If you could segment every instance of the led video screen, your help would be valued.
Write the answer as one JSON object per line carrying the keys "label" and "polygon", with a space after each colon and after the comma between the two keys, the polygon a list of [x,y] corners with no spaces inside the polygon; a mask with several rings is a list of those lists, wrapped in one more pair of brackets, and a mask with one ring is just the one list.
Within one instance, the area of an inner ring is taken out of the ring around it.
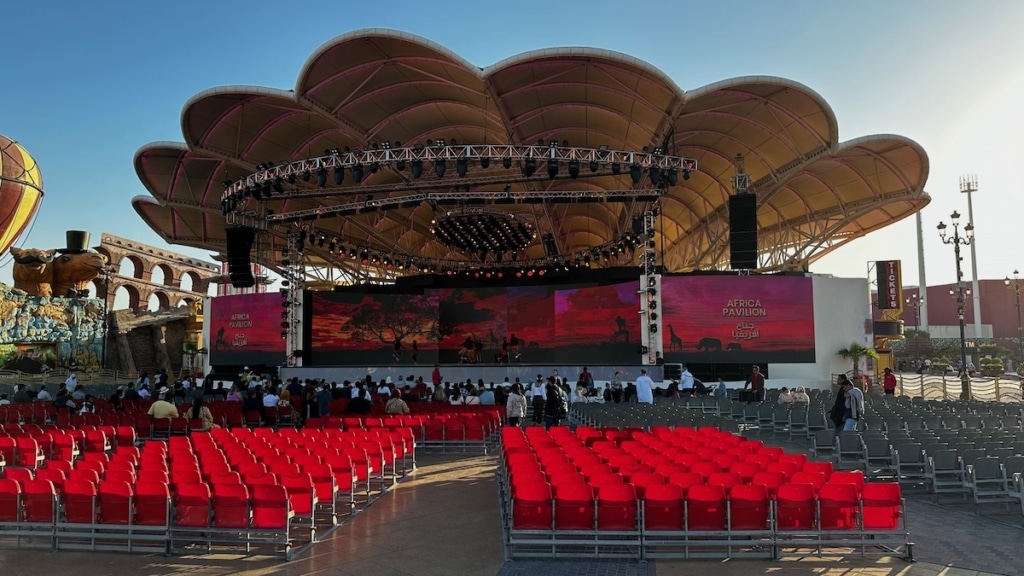
{"label": "led video screen", "polygon": [[247,365],[280,365],[285,359],[285,342],[281,337],[281,296],[277,292],[214,297],[211,301],[209,322],[210,330],[210,364],[224,366]]}
{"label": "led video screen", "polygon": [[811,363],[815,361],[815,343],[812,282],[810,278],[778,276],[724,276],[684,276],[666,277],[662,279],[663,337],[664,357],[666,362],[719,363],[769,362],[778,363]]}
{"label": "led video screen", "polygon": [[[312,342],[309,358],[311,365],[356,365],[363,366],[397,364],[433,364],[437,362],[437,337],[441,328],[438,318],[436,298],[429,295],[407,295],[328,292],[312,292],[309,297],[312,304],[311,334]],[[396,348],[396,341],[401,345]]]}

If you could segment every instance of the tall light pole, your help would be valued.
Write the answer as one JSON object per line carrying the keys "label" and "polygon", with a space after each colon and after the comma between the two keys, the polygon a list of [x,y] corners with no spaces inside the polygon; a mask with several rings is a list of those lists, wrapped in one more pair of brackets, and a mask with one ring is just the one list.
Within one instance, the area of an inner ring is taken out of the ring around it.
{"label": "tall light pole", "polygon": [[913,309],[915,314],[915,331],[919,331],[920,321],[920,309],[925,302],[925,298],[921,297],[917,294],[913,294],[904,299],[907,306]]}
{"label": "tall light pole", "polygon": [[110,286],[111,279],[116,274],[117,270],[110,267],[105,267],[99,272],[103,280],[103,314],[101,356],[101,369],[107,369],[107,344],[109,328]]}
{"label": "tall light pole", "polygon": [[953,237],[947,237],[946,224],[940,221],[937,227],[942,242],[946,244],[952,244],[954,248],[957,284],[956,285],[956,294],[959,324],[961,361],[961,368],[960,375],[962,391],[960,398],[968,401],[971,397],[970,382],[967,370],[967,361],[965,327],[965,291],[961,266],[961,246],[968,246],[973,242],[974,228],[973,223],[967,223],[964,227],[965,236],[960,236],[959,223],[960,214],[955,210],[951,215],[951,223],[953,227]]}
{"label": "tall light pole", "polygon": [[1024,327],[1022,327],[1021,302],[1021,284],[1018,270],[1014,270],[1012,280],[1007,276],[1003,283],[1009,288],[1013,290],[1015,294],[1017,314],[1018,332],[1017,341],[1018,339],[1018,351],[1017,364],[1024,362]]}
{"label": "tall light pole", "polygon": [[[971,270],[972,274],[971,279],[973,291],[973,319],[974,331],[973,338],[977,339],[982,337],[982,325],[980,293],[978,279],[976,248],[976,243],[972,237],[970,242],[971,258]],[[960,177],[959,182],[960,192],[967,195],[968,207],[968,223],[973,226],[973,211],[972,194],[978,191],[978,181],[976,175],[965,175]]]}

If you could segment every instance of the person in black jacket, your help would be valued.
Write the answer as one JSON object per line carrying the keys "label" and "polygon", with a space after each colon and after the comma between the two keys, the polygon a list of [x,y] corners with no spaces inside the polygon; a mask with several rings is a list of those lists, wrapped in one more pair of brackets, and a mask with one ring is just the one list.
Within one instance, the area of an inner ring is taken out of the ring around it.
{"label": "person in black jacket", "polygon": [[838,435],[843,428],[845,423],[845,402],[844,387],[849,381],[845,374],[840,374],[837,379],[837,388],[833,405],[830,411],[829,416],[830,420],[835,424],[835,434]]}

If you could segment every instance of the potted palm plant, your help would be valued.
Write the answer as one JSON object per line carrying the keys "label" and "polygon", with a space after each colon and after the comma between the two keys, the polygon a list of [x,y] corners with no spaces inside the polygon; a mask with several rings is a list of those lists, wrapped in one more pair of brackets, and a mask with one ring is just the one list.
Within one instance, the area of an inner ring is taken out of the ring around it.
{"label": "potted palm plant", "polygon": [[860,364],[862,359],[867,358],[878,359],[879,355],[874,348],[854,342],[837,352],[842,358],[852,361],[853,367],[853,377],[852,379],[854,383],[860,383],[861,387],[866,390],[860,370]]}

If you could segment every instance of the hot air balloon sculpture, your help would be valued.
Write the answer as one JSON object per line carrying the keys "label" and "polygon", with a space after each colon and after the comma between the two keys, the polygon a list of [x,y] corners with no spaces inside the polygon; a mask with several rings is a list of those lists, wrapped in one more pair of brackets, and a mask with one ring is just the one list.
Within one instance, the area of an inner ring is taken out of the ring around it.
{"label": "hot air balloon sculpture", "polygon": [[35,215],[43,197],[43,185],[41,173],[35,161],[20,144],[0,134],[0,254],[6,252],[25,230]]}

